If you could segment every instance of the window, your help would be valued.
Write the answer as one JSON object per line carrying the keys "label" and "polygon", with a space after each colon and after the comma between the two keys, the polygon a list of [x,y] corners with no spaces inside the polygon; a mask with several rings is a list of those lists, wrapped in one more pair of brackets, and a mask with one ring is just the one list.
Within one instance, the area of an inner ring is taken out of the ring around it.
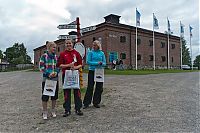
{"label": "window", "polygon": [[149,61],[153,61],[153,55],[149,55]]}
{"label": "window", "polygon": [[97,38],[93,37],[93,41],[97,40],[95,39]]}
{"label": "window", "polygon": [[84,45],[84,40],[82,40],[82,44]]}
{"label": "window", "polygon": [[141,55],[139,53],[137,56],[137,60],[141,60]]}
{"label": "window", "polygon": [[173,57],[171,57],[171,62],[173,62]]}
{"label": "window", "polygon": [[166,61],[166,57],[165,56],[161,56],[162,60],[162,62],[165,62]]}
{"label": "window", "polygon": [[140,45],[141,43],[141,39],[139,37],[137,40],[137,45]]}
{"label": "window", "polygon": [[175,49],[175,44],[171,44],[171,48],[174,49]]}
{"label": "window", "polygon": [[122,43],[126,42],[126,36],[120,36],[120,42]]}
{"label": "window", "polygon": [[161,42],[161,48],[164,48],[165,46],[165,42]]}
{"label": "window", "polygon": [[59,48],[58,46],[57,51],[60,52],[60,47]]}
{"label": "window", "polygon": [[149,40],[149,46],[153,46],[153,40]]}
{"label": "window", "polygon": [[38,62],[36,62],[36,65],[38,65]]}
{"label": "window", "polygon": [[126,54],[125,53],[121,53],[120,56],[121,59],[126,59]]}

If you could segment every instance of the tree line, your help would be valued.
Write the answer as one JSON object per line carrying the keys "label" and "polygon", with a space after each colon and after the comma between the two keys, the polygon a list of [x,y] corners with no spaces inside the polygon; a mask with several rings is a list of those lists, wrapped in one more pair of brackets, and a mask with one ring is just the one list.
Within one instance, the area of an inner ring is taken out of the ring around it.
{"label": "tree line", "polygon": [[10,63],[11,64],[17,65],[18,64],[31,64],[31,57],[27,54],[27,50],[22,42],[20,45],[20,43],[16,43],[11,47],[6,48],[6,50],[4,53],[1,49],[0,52],[0,59],[2,59]]}

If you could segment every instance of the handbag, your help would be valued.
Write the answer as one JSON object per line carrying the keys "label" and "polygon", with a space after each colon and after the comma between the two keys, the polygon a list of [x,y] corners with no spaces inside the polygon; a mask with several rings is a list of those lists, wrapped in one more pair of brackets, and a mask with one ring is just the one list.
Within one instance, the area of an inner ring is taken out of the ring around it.
{"label": "handbag", "polygon": [[63,88],[64,89],[80,89],[79,73],[79,71],[77,70],[66,70],[65,73],[64,81]]}

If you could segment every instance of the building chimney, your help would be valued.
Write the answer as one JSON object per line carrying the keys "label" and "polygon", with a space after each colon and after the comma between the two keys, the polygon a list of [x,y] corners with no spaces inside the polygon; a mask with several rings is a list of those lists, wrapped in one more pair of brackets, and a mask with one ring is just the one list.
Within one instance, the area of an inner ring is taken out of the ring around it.
{"label": "building chimney", "polygon": [[109,15],[104,17],[106,23],[108,23],[119,24],[119,18],[122,17],[117,15],[111,14]]}

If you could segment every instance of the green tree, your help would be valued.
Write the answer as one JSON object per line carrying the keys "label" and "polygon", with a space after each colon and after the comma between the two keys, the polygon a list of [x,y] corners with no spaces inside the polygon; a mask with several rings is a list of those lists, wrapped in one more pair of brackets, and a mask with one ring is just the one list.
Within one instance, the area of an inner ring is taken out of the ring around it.
{"label": "green tree", "polygon": [[0,59],[3,59],[3,53],[0,49]]}
{"label": "green tree", "polygon": [[4,51],[5,57],[5,59],[9,62],[16,65],[17,64],[27,64],[31,63],[31,57],[27,55],[27,51],[23,43],[19,44],[20,43],[16,43],[11,47],[7,48],[5,52]]}
{"label": "green tree", "polygon": [[187,44],[185,39],[183,37],[182,42],[182,61],[183,65],[190,65],[191,67],[191,60],[189,48],[187,48]]}
{"label": "green tree", "polygon": [[199,68],[197,69],[200,69],[200,55],[196,56],[196,57],[194,61],[194,66]]}

